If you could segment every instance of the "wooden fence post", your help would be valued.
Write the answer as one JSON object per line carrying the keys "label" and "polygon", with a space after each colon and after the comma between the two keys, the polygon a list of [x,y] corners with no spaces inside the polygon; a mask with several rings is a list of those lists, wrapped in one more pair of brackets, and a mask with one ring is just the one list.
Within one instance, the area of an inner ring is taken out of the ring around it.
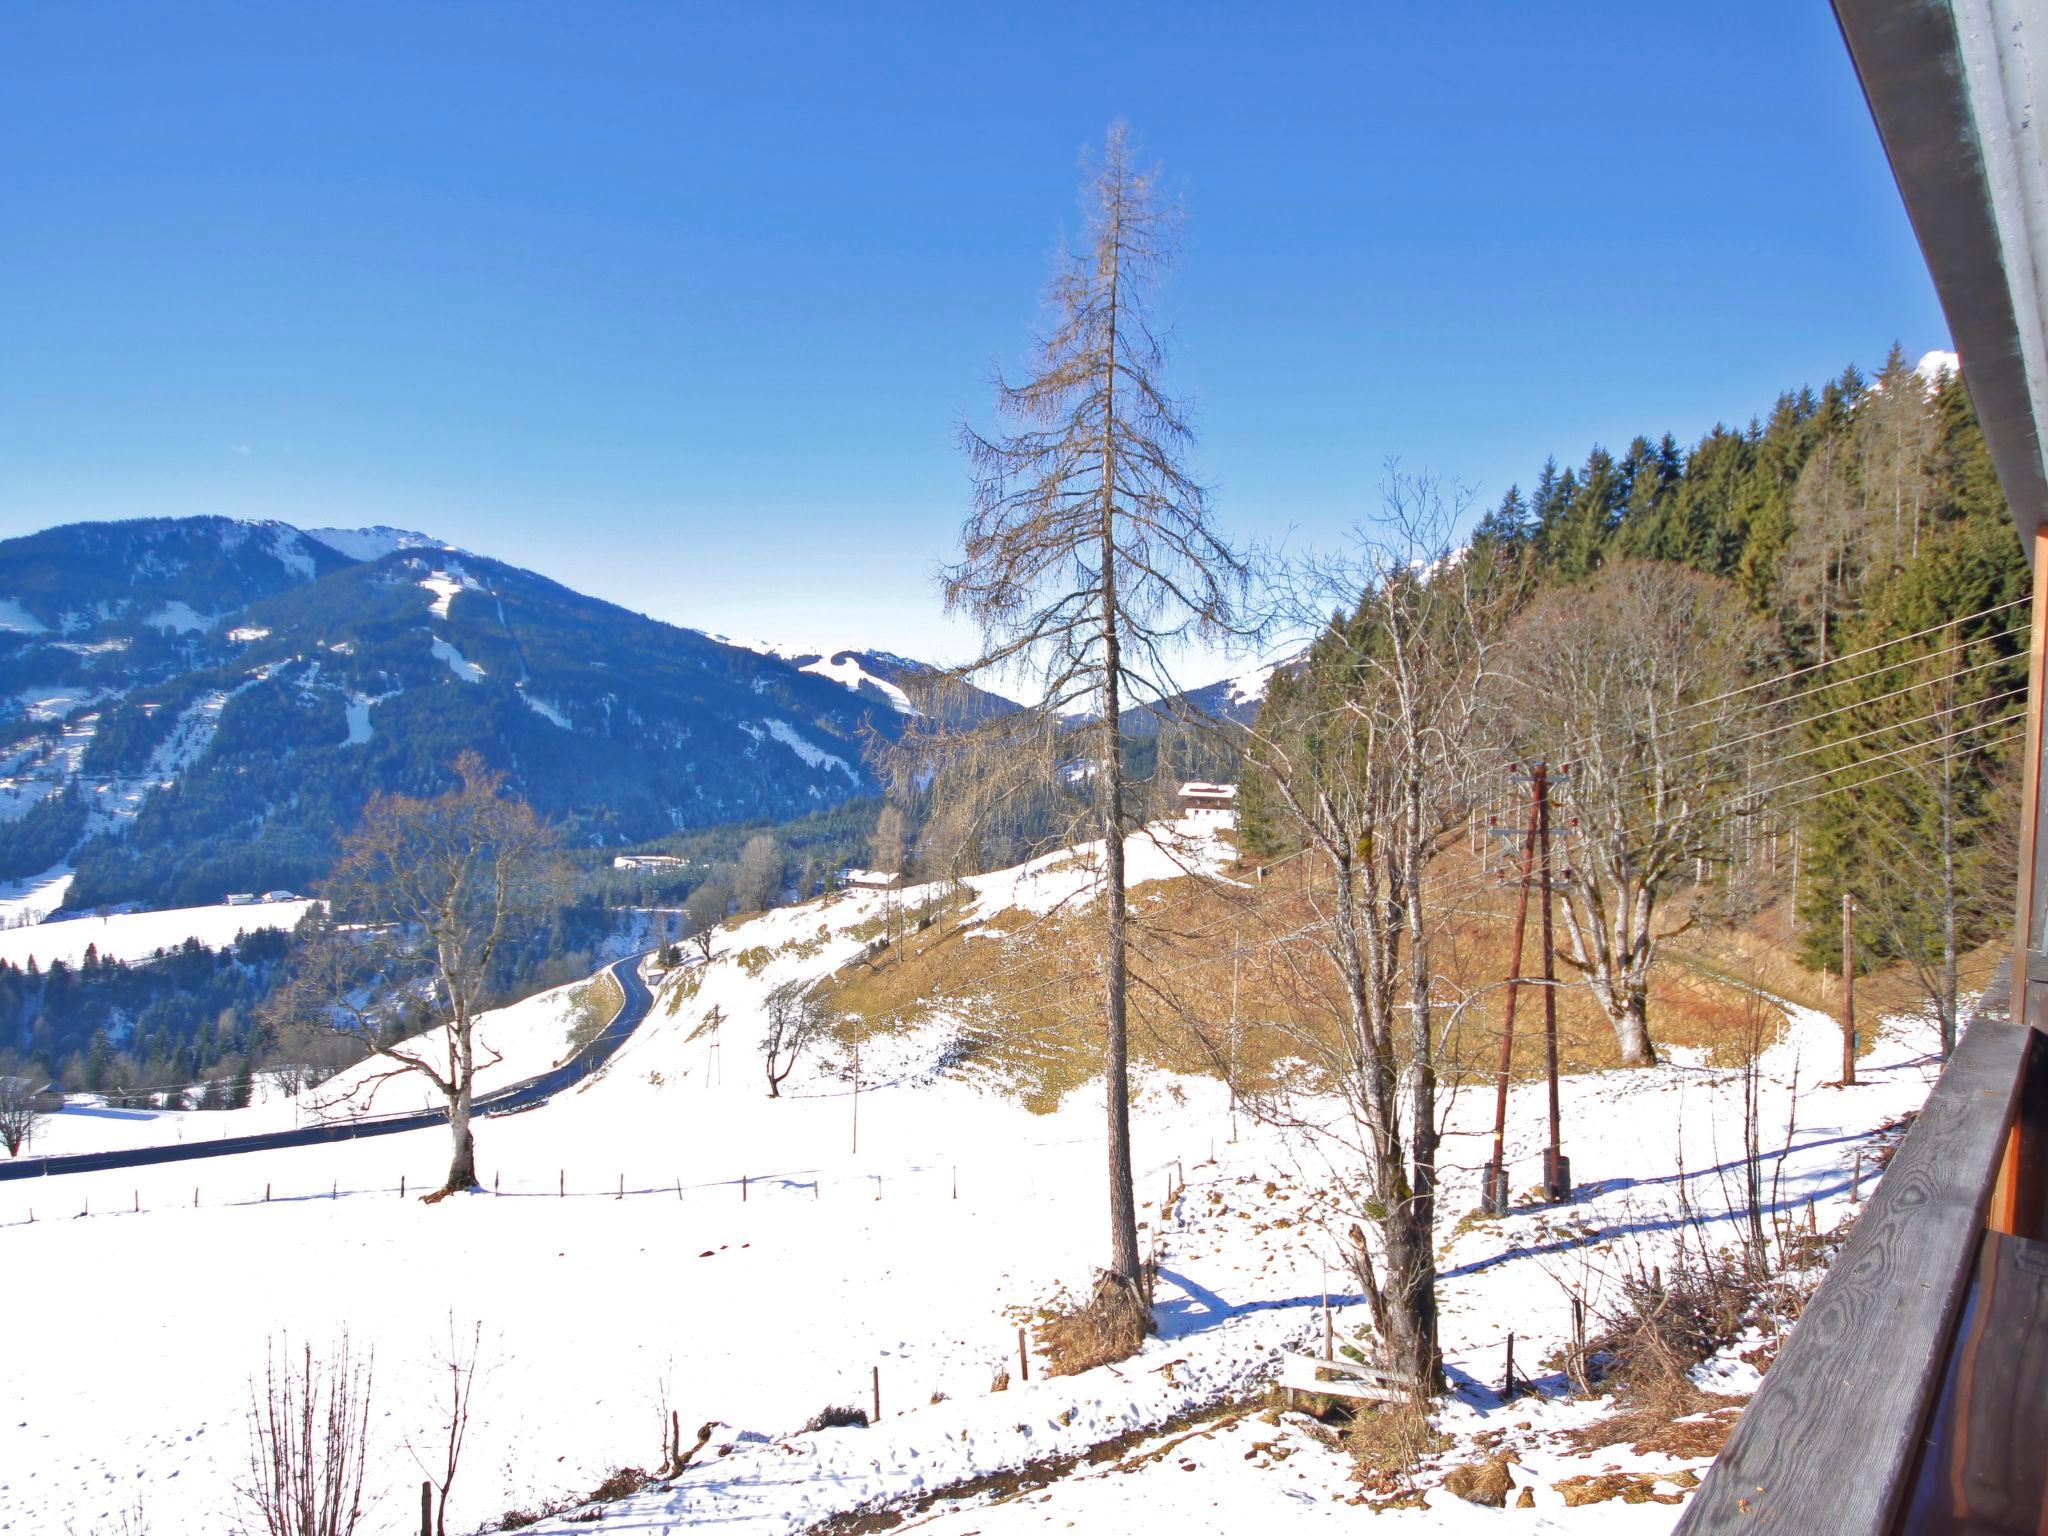
{"label": "wooden fence post", "polygon": [[432,1517],[432,1485],[430,1480],[423,1480],[421,1487],[421,1536],[434,1536]]}
{"label": "wooden fence post", "polygon": [[1029,1361],[1026,1328],[1020,1326],[1017,1333],[1020,1370],[1020,1382],[1029,1382]]}
{"label": "wooden fence post", "polygon": [[879,1368],[878,1364],[871,1367],[872,1379],[872,1423],[879,1424],[881,1416],[879,1388]]}
{"label": "wooden fence post", "polygon": [[402,1201],[406,1196],[407,1182],[405,1174],[401,1172],[401,1179],[399,1192]]}

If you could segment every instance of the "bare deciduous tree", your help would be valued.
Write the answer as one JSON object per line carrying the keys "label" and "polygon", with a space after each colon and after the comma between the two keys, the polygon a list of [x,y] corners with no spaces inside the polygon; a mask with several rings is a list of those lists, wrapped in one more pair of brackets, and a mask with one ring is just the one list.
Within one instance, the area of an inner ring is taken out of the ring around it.
{"label": "bare deciduous tree", "polygon": [[824,1003],[807,981],[793,980],[778,985],[768,995],[765,1006],[766,1030],[761,1046],[770,1098],[778,1098],[780,1083],[788,1077],[802,1055],[829,1024],[830,1015]]}
{"label": "bare deciduous tree", "polygon": [[1624,1065],[1647,1065],[1656,1060],[1648,1022],[1648,980],[1659,944],[1686,925],[1659,932],[1656,925],[1663,901],[1719,851],[1724,813],[1761,794],[1768,777],[1768,749],[1739,742],[1757,730],[1759,699],[1738,690],[1754,679],[1772,644],[1770,632],[1726,581],[1671,564],[1627,561],[1609,565],[1588,585],[1547,590],[1527,610],[1514,631],[1509,708],[1517,750],[1568,766],[1567,795],[1579,828],[1567,841],[1566,871],[1558,881],[1570,951],[1559,956],[1584,974],[1617,1036]]}
{"label": "bare deciduous tree", "polygon": [[4,1145],[10,1157],[15,1156],[31,1142],[40,1117],[39,1096],[48,1078],[34,1062],[19,1059],[9,1054],[0,1054],[0,1145]]}
{"label": "bare deciduous tree", "polygon": [[[359,827],[346,838],[330,886],[330,920],[307,939],[296,974],[273,1002],[273,1016],[286,1022],[316,1020],[349,1034],[390,1065],[387,1071],[362,1075],[351,1093],[373,1095],[377,1084],[404,1073],[425,1077],[445,1099],[453,1147],[447,1180],[427,1201],[478,1186],[471,1118],[476,1072],[497,1058],[479,1062],[475,1026],[501,953],[553,904],[558,891],[554,835],[528,805],[506,793],[503,776],[467,751],[454,764],[458,786],[430,799],[388,794],[373,798]],[[440,1029],[420,1035],[418,981],[446,1020]]]}
{"label": "bare deciduous tree", "polygon": [[730,889],[721,881],[713,877],[707,879],[692,890],[685,902],[685,914],[691,926],[689,936],[706,962],[710,960],[715,934],[726,917],[731,898]]}
{"label": "bare deciduous tree", "polygon": [[1432,870],[1440,854],[1462,838],[1476,780],[1468,760],[1507,604],[1489,561],[1455,555],[1450,541],[1464,504],[1433,480],[1388,472],[1386,517],[1358,564],[1324,568],[1309,600],[1327,613],[1329,598],[1342,592],[1353,611],[1327,625],[1298,680],[1282,688],[1247,733],[1249,768],[1330,885],[1309,890],[1315,920],[1268,950],[1277,965],[1295,972],[1297,1005],[1277,1023],[1310,1076],[1238,1083],[1239,1100],[1261,1118],[1307,1137],[1331,1162],[1326,1193],[1351,1215],[1347,1254],[1373,1312],[1386,1364],[1433,1393],[1440,1379],[1434,1255],[1438,1135],[1438,979],[1432,951],[1443,935],[1446,905]]}
{"label": "bare deciduous tree", "polygon": [[743,910],[760,910],[772,906],[781,896],[787,877],[787,854],[782,844],[771,834],[758,833],[746,841],[741,853],[733,892]]}
{"label": "bare deciduous tree", "polygon": [[466,1340],[459,1333],[451,1313],[447,1346],[437,1353],[435,1364],[444,1376],[445,1435],[431,1467],[416,1449],[413,1454],[434,1489],[434,1536],[448,1536],[448,1507],[473,1415],[473,1398],[483,1361],[482,1322],[476,1322]]}
{"label": "bare deciduous tree", "polygon": [[360,1524],[372,1401],[372,1361],[356,1362],[345,1330],[328,1356],[316,1364],[310,1344],[295,1358],[288,1339],[270,1345],[261,1388],[251,1382],[249,1482],[238,1491],[265,1536],[349,1536]]}
{"label": "bare deciduous tree", "polygon": [[1207,494],[1182,465],[1194,437],[1186,408],[1162,386],[1164,353],[1151,316],[1150,296],[1176,245],[1179,212],[1160,195],[1155,173],[1139,170],[1127,131],[1118,124],[1085,175],[1083,238],[1062,256],[1046,295],[1048,317],[1025,378],[997,380],[998,411],[1012,430],[999,436],[961,430],[975,478],[974,509],[963,525],[961,560],[943,573],[946,607],[978,623],[984,653],[954,678],[1013,676],[1037,702],[962,732],[973,712],[940,696],[930,701],[910,739],[924,759],[898,783],[933,784],[939,801],[971,802],[971,811],[937,817],[955,841],[992,841],[1071,807],[1100,839],[1103,1051],[1108,1127],[1110,1271],[1134,1303],[1141,1291],[1128,1110],[1127,922],[1123,839],[1132,822],[1124,759],[1126,714],[1172,697],[1169,653],[1188,636],[1219,637],[1239,625],[1247,565],[1214,529]]}

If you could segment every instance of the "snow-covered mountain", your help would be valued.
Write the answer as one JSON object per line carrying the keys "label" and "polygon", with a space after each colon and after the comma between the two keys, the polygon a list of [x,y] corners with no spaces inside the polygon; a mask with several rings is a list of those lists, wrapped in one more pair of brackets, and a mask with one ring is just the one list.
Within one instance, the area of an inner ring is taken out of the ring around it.
{"label": "snow-covered mountain", "polygon": [[520,791],[582,843],[636,841],[682,828],[794,816],[872,790],[863,750],[870,730],[893,735],[905,722],[903,681],[923,664],[868,651],[786,658],[650,619],[419,533],[383,527],[303,532],[282,523],[206,518],[75,525],[0,543],[0,880],[34,876],[67,861],[77,869],[69,904],[198,905],[231,891],[315,884],[331,859],[336,835],[374,791],[437,788],[456,754],[472,746],[512,776]]}
{"label": "snow-covered mountain", "polygon": [[375,525],[361,528],[319,528],[306,530],[307,535],[355,561],[375,560],[400,549],[453,549],[447,544],[429,535],[384,525]]}
{"label": "snow-covered mountain", "polygon": [[[864,700],[888,705],[900,714],[911,715],[921,712],[913,697],[919,683],[936,678],[942,670],[929,663],[883,651],[859,648],[841,648],[763,641],[733,641],[764,654],[776,656],[805,673],[831,680]],[[970,719],[1015,710],[1016,703],[995,693],[972,687],[965,690],[960,713]]]}

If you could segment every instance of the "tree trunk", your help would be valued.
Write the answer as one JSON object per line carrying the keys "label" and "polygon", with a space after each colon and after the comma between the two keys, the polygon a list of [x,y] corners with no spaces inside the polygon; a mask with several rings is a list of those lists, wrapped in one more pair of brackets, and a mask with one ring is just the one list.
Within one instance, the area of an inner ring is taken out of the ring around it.
{"label": "tree trunk", "polygon": [[1128,1093],[1126,873],[1123,842],[1124,796],[1120,712],[1121,624],[1116,563],[1117,416],[1116,411],[1119,273],[1115,264],[1122,243],[1120,199],[1106,246],[1110,254],[1108,346],[1104,371],[1105,403],[1101,447],[1101,601],[1104,670],[1102,827],[1104,840],[1105,906],[1104,965],[1105,1063],[1112,1274],[1135,1289],[1142,1272],[1136,1230]]}
{"label": "tree trunk", "polygon": [[1646,988],[1639,983],[1623,983],[1617,1005],[1608,1010],[1620,1046],[1622,1066],[1652,1066],[1658,1064],[1647,1021],[1647,1003]]}
{"label": "tree trunk", "polygon": [[1434,1291],[1435,1263],[1429,1231],[1421,1223],[1418,1202],[1410,1201],[1394,1217],[1380,1224],[1384,1257],[1381,1316],[1376,1319],[1382,1335],[1386,1367],[1419,1383],[1421,1396],[1434,1396],[1440,1385],[1441,1365],[1437,1341],[1437,1313]]}
{"label": "tree trunk", "polygon": [[451,1164],[445,1184],[430,1200],[480,1187],[475,1161],[474,1141],[471,1126],[472,1089],[466,1076],[449,1102],[448,1119],[453,1141]]}

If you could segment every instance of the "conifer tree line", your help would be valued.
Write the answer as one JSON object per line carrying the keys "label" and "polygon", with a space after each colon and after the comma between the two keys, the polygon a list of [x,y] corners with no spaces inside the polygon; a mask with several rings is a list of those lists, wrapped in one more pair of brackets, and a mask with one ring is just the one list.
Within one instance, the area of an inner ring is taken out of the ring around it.
{"label": "conifer tree line", "polygon": [[[1778,895],[1792,899],[1800,956],[1814,967],[1840,964],[1842,899],[1853,898],[1859,967],[1901,960],[1915,973],[1952,1044],[1963,955],[2000,932],[2010,907],[2014,775],[2024,703],[2028,572],[1962,378],[1946,368],[1923,378],[1895,345],[1874,379],[1849,368],[1819,391],[1788,392],[1744,428],[1717,426],[1692,446],[1637,436],[1620,456],[1596,445],[1576,468],[1545,462],[1528,492],[1515,485],[1476,523],[1464,558],[1511,594],[1493,711],[1491,772],[1519,753],[1577,767],[1559,957],[1590,981],[1616,1027],[1625,1060],[1652,1059],[1644,1015],[1648,970],[1660,941],[1697,920],[1741,920]],[[1301,670],[1275,678],[1265,708],[1275,722],[1327,695],[1331,660],[1353,654],[1359,614],[1340,614]],[[1255,760],[1240,816],[1248,847],[1270,854],[1294,839]],[[1515,792],[1502,778],[1479,797],[1496,811],[1513,807]]]}

